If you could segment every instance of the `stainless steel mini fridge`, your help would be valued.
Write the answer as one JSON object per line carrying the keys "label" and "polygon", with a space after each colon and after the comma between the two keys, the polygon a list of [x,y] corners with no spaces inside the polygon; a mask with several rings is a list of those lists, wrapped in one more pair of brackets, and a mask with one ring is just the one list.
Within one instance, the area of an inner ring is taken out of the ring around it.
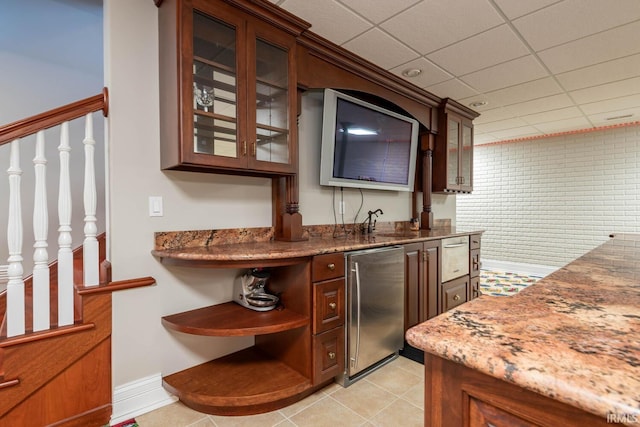
{"label": "stainless steel mini fridge", "polygon": [[338,381],[345,387],[396,357],[404,344],[404,248],[395,246],[346,253],[347,300],[346,351],[345,372]]}

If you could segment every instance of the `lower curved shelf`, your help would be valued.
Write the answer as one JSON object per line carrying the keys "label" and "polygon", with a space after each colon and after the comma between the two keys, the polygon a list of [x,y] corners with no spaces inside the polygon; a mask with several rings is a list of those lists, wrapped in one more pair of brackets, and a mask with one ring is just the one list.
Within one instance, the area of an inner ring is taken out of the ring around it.
{"label": "lower curved shelf", "polygon": [[313,391],[311,380],[305,377],[282,362],[262,353],[255,346],[240,351],[173,374],[163,378],[163,386],[170,392],[176,395],[185,405],[201,412],[218,415],[250,415],[279,409],[301,399]]}

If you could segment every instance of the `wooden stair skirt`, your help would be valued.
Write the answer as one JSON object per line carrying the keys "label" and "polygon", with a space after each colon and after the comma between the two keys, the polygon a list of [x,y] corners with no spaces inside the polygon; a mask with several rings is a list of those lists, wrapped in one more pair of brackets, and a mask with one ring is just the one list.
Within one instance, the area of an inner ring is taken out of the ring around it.
{"label": "wooden stair skirt", "polygon": [[42,333],[38,336],[29,335],[13,338],[0,342],[1,373],[6,375],[3,383],[14,382],[0,389],[0,426],[98,426],[108,424],[112,412],[111,403],[111,293],[98,293],[83,297],[85,323]]}
{"label": "wooden stair skirt", "polygon": [[312,386],[311,380],[282,362],[261,351],[254,346],[162,378],[165,389],[174,394],[187,406],[198,411],[218,415],[248,415],[262,413],[279,409],[302,399],[319,388]]}

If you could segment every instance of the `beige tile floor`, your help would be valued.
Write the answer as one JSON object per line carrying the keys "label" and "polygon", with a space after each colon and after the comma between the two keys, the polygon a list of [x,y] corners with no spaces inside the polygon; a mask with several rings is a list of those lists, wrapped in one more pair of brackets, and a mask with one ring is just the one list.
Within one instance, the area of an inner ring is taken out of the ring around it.
{"label": "beige tile floor", "polygon": [[330,385],[301,401],[279,410],[259,415],[232,417],[209,415],[195,411],[177,402],[135,418],[140,427],[268,427],[272,426],[285,427],[348,427],[353,426],[376,427],[422,427],[424,422],[424,366],[403,357],[399,358],[346,388],[336,384]]}

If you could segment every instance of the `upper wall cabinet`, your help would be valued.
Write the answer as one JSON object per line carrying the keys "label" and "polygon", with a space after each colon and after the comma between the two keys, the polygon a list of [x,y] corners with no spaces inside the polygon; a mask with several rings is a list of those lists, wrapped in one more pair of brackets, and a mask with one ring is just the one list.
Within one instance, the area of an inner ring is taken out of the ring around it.
{"label": "upper wall cabinet", "polygon": [[450,99],[446,98],[442,102],[439,113],[439,130],[436,140],[433,162],[433,192],[472,192],[473,148],[473,125],[472,120],[477,117],[477,113]]}
{"label": "upper wall cabinet", "polygon": [[218,172],[235,172],[264,175],[290,174],[297,172],[297,140],[296,37],[308,24],[268,4],[258,6],[255,2],[230,0],[164,0],[159,8],[160,56],[161,161],[163,169],[195,170]]}

